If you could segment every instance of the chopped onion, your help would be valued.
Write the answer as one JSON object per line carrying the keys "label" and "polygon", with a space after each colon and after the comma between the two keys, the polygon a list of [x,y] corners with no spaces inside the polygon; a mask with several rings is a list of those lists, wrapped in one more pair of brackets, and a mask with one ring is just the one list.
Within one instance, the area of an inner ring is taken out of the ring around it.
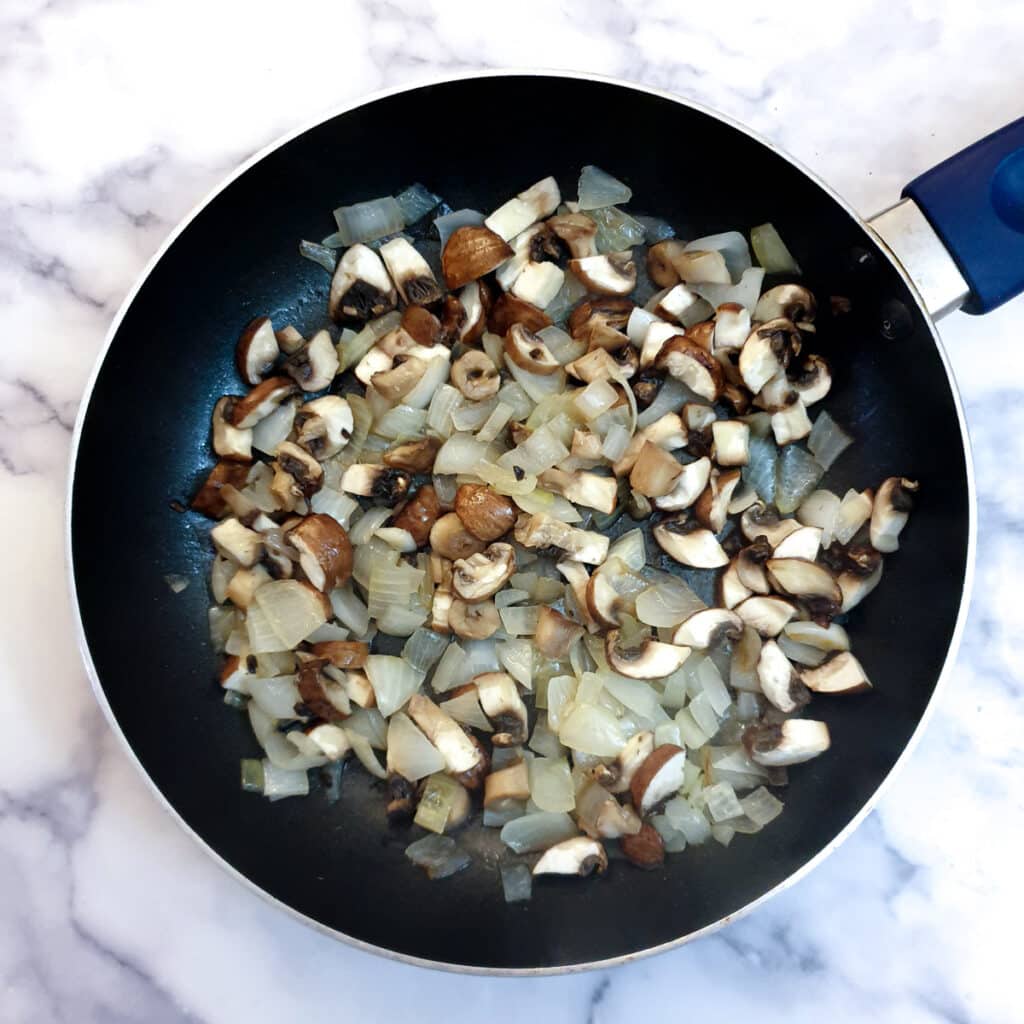
{"label": "chopped onion", "polygon": [[352,514],[360,507],[356,500],[343,492],[330,488],[325,487],[315,493],[310,500],[310,507],[314,513],[326,514],[332,517],[343,527],[347,530],[350,524]]}
{"label": "chopped onion", "polygon": [[[326,620],[319,595],[307,585],[293,580],[279,580],[265,583],[256,590],[253,603],[266,617],[267,623],[283,644],[285,650],[293,649]],[[259,653],[253,646],[253,653]]]}
{"label": "chopped onion", "polygon": [[451,876],[468,867],[471,862],[469,855],[462,851],[450,837],[439,835],[429,835],[410,844],[405,851],[406,857],[414,864],[423,869],[431,880],[440,880]]}
{"label": "chopped onion", "polygon": [[253,429],[252,447],[271,456],[275,454],[280,443],[286,440],[291,432],[296,413],[296,405],[292,402],[285,402],[257,424]]}
{"label": "chopped onion", "polygon": [[387,724],[385,719],[378,708],[360,708],[355,711],[345,720],[344,725],[346,731],[364,737],[371,746],[378,749],[384,749],[386,745],[386,734]]}
{"label": "chopped onion", "polygon": [[458,389],[444,383],[435,392],[428,406],[426,424],[430,431],[441,438],[447,438],[452,434],[453,428],[451,417],[454,410],[462,401],[462,396]]}
{"label": "chopped onion", "polygon": [[529,901],[532,896],[532,874],[530,868],[525,864],[513,864],[511,865],[503,865],[500,870],[504,898],[506,903],[522,902]]}
{"label": "chopped onion", "polygon": [[632,190],[622,182],[603,170],[593,165],[587,165],[582,168],[578,184],[578,208],[583,211],[598,210],[621,203],[628,203],[632,197]]}
{"label": "chopped onion", "polygon": [[562,723],[564,714],[570,709],[577,690],[577,681],[574,676],[560,675],[549,679],[547,687],[547,722],[550,729],[557,733]]}
{"label": "chopped onion", "polygon": [[650,723],[659,724],[668,721],[669,717],[659,702],[658,695],[649,683],[620,676],[613,672],[602,673],[603,687],[626,707],[640,715]]}
{"label": "chopped onion", "polygon": [[497,397],[481,401],[464,401],[453,409],[451,414],[454,430],[461,432],[468,431],[472,432],[480,429],[498,404]]}
{"label": "chopped onion", "polygon": [[496,643],[493,638],[476,640],[464,640],[462,646],[468,660],[468,666],[473,676],[485,673],[499,671],[499,665],[496,650]]}
{"label": "chopped onion", "polygon": [[567,716],[559,730],[559,738],[562,743],[574,750],[599,756],[615,756],[626,741],[619,722],[613,713],[605,708],[596,705],[578,704]]}
{"label": "chopped onion", "polygon": [[514,410],[512,406],[499,400],[493,407],[488,417],[476,434],[476,439],[483,443],[493,442],[510,421]]}
{"label": "chopped onion", "polygon": [[416,630],[408,639],[402,649],[401,656],[414,670],[425,673],[430,671],[442,656],[449,642],[447,637],[432,630],[422,628]]}
{"label": "chopped onion", "polygon": [[601,209],[592,211],[590,215],[598,225],[595,240],[597,251],[602,254],[621,252],[628,250],[635,246],[643,244],[645,233],[644,226],[630,215],[614,206],[609,206]]}
{"label": "chopped onion", "polygon": [[626,334],[632,344],[637,348],[641,347],[648,329],[652,323],[659,321],[660,317],[640,306],[635,306],[631,312],[626,327]]}
{"label": "chopped onion", "polygon": [[438,233],[442,250],[453,232],[462,227],[480,226],[484,223],[485,215],[475,210],[465,208],[437,217],[434,221],[434,225]]}
{"label": "chopped onion", "polygon": [[542,513],[566,523],[577,523],[582,521],[583,517],[572,502],[560,496],[536,487],[530,494],[513,496],[515,502],[523,511],[532,515]]}
{"label": "chopped onion", "polygon": [[405,440],[418,438],[423,434],[427,418],[427,411],[421,408],[414,408],[404,404],[399,404],[389,410],[375,422],[373,430],[377,435],[390,440]]}
{"label": "chopped onion", "polygon": [[384,507],[374,507],[366,510],[350,530],[349,537],[351,544],[356,547],[367,544],[375,535],[377,530],[383,526],[392,515],[392,510]]}
{"label": "chopped onion", "polygon": [[707,809],[713,821],[717,823],[740,816],[744,811],[731,785],[721,782],[706,788],[703,792]]}
{"label": "chopped onion", "polygon": [[563,366],[584,355],[587,350],[587,342],[575,339],[567,332],[558,326],[552,325],[541,330],[538,335],[545,344],[557,362]]}
{"label": "chopped onion", "polygon": [[609,547],[608,558],[618,558],[625,566],[637,573],[647,565],[647,558],[643,531],[637,527],[621,536]]}
{"label": "chopped onion", "polygon": [[240,763],[241,787],[243,791],[263,794],[264,784],[264,769],[262,760],[251,758],[244,758]]}
{"label": "chopped onion", "polygon": [[464,693],[440,704],[441,708],[456,721],[485,732],[493,732],[493,727],[483,712],[481,707],[476,689],[472,688]]}
{"label": "chopped onion", "polygon": [[402,213],[405,225],[411,225],[420,220],[440,205],[441,198],[428,190],[425,186],[420,183],[416,182],[395,197],[396,202]]}
{"label": "chopped onion", "polygon": [[767,789],[762,786],[739,800],[743,813],[756,824],[762,827],[768,824],[780,815],[784,807],[783,803],[773,796]]}
{"label": "chopped onion", "polygon": [[458,642],[454,641],[448,645],[437,664],[430,684],[436,693],[446,692],[469,681],[473,674],[469,659]]}
{"label": "chopped onion", "polygon": [[644,226],[645,242],[650,246],[664,240],[675,237],[675,231],[668,222],[658,217],[639,215],[635,219]]}
{"label": "chopped onion", "polygon": [[453,506],[459,484],[456,477],[449,475],[433,475],[432,480],[438,501],[442,508],[450,508]]}
{"label": "chopped onion", "polygon": [[530,591],[507,587],[495,595],[494,600],[495,606],[499,609],[520,603],[530,598]]}
{"label": "chopped onion", "polygon": [[575,806],[575,792],[568,762],[565,758],[536,757],[529,763],[529,783],[532,802],[541,810],[550,812],[571,811]]}
{"label": "chopped onion", "polygon": [[723,716],[728,708],[732,701],[731,697],[720,673],[711,658],[704,658],[699,664],[697,670],[697,678],[712,709],[719,716]]}
{"label": "chopped onion", "polygon": [[419,409],[426,408],[431,402],[436,392],[448,379],[450,368],[449,357],[439,355],[434,358],[427,360],[427,364],[422,376],[414,387],[404,398],[404,404]]}
{"label": "chopped onion", "polygon": [[235,626],[236,616],[234,609],[218,606],[212,606],[208,612],[208,622],[210,639],[215,651],[219,653],[224,651],[227,641]]}
{"label": "chopped onion", "polygon": [[827,411],[822,411],[815,421],[807,441],[808,449],[825,472],[831,467],[839,456],[853,443],[853,439],[834,421]]}
{"label": "chopped onion", "polygon": [[730,285],[702,282],[694,283],[690,287],[716,309],[724,303],[736,303],[753,312],[760,296],[765,272],[761,267],[748,267],[741,275],[738,283]]}
{"label": "chopped onion", "polygon": [[284,769],[276,766],[267,759],[262,762],[263,776],[263,785],[262,792],[264,796],[273,801],[292,796],[307,796],[309,792],[309,781],[307,771],[303,770]]}
{"label": "chopped onion", "polygon": [[612,407],[618,400],[618,394],[615,389],[607,380],[598,379],[577,390],[573,394],[575,407],[578,414],[588,421],[594,420]]}
{"label": "chopped onion", "polygon": [[533,646],[528,640],[510,639],[496,643],[496,653],[502,668],[520,684],[527,688],[532,690],[533,654]]}
{"label": "chopped onion", "polygon": [[498,393],[499,402],[511,406],[512,410],[512,419],[521,421],[525,421],[529,416],[534,406],[534,402],[520,385],[514,382],[507,382]]}
{"label": "chopped onion", "polygon": [[608,430],[604,437],[601,450],[602,456],[610,462],[618,462],[628,449],[632,434],[624,424],[614,423]]}
{"label": "chopped onion", "polygon": [[487,445],[468,433],[453,433],[443,444],[435,457],[434,474],[449,475],[473,474],[475,468],[479,462],[489,462]]}
{"label": "chopped onion", "polygon": [[585,286],[573,273],[566,273],[560,290],[546,307],[545,312],[555,324],[563,323],[567,318],[569,313],[588,292]]}
{"label": "chopped onion", "polygon": [[739,231],[728,231],[699,238],[687,243],[684,248],[685,252],[702,251],[717,251],[721,252],[733,282],[739,281],[742,275],[751,265],[750,248],[745,237]]}
{"label": "chopped onion", "polygon": [[286,676],[267,678],[252,676],[248,681],[249,693],[263,711],[272,718],[281,719],[290,719],[299,717],[295,710],[295,706],[301,699],[293,676]]}
{"label": "chopped onion", "polygon": [[[500,456],[497,461],[497,466],[512,473],[517,465],[525,474],[536,475],[557,465],[570,455],[569,449],[558,439],[550,423],[533,432],[522,444]],[[480,455],[474,463],[484,457]]]}
{"label": "chopped onion", "polygon": [[684,835],[673,827],[665,814],[651,815],[650,822],[662,839],[664,848],[667,853],[673,853],[682,852],[686,847],[686,839]]}
{"label": "chopped onion", "polygon": [[405,220],[400,206],[393,197],[388,196],[338,208],[333,211],[338,228],[337,236],[343,246],[347,247],[358,243],[371,241],[402,230],[405,225]]}
{"label": "chopped onion", "polygon": [[415,669],[401,658],[384,655],[369,655],[366,660],[365,671],[375,695],[377,706],[381,714],[387,717],[403,706],[423,682],[424,673]]}
{"label": "chopped onion", "polygon": [[834,539],[841,544],[848,544],[872,514],[872,501],[864,494],[851,489],[845,493],[837,512],[834,528]]}
{"label": "chopped onion", "polygon": [[703,813],[681,797],[677,797],[668,801],[665,806],[664,813],[669,823],[676,829],[683,834],[688,843],[698,845],[704,842],[711,837],[711,827]]}
{"label": "chopped onion", "polygon": [[778,458],[778,450],[772,437],[756,434],[752,428],[748,441],[748,464],[742,468],[742,479],[754,489],[760,499],[767,504],[774,504],[776,491],[776,466]]}
{"label": "chopped onion", "polygon": [[767,273],[789,273],[800,274],[802,271],[775,228],[770,222],[751,228],[751,244],[756,258]]}
{"label": "chopped onion", "polygon": [[565,389],[565,372],[560,369],[551,374],[546,375],[536,374],[526,370],[509,360],[505,365],[513,378],[534,402],[538,402],[549,395],[560,395]]}
{"label": "chopped onion", "polygon": [[651,405],[637,416],[637,428],[641,429],[653,423],[667,413],[679,411],[686,402],[700,400],[687,387],[673,377],[668,377],[663,383]]}
{"label": "chopped onion", "polygon": [[365,634],[369,627],[369,611],[352,589],[350,584],[345,587],[333,590],[329,596],[332,609],[336,618],[358,636]]}
{"label": "chopped onion", "polygon": [[666,744],[671,744],[677,746],[682,746],[683,742],[680,729],[677,722],[672,720],[665,722],[660,722],[656,727],[654,731],[654,741],[656,747]]}
{"label": "chopped onion", "polygon": [[337,255],[335,250],[322,244],[302,239],[299,244],[299,252],[301,256],[317,264],[329,273],[333,274],[337,264]]}
{"label": "chopped onion", "polygon": [[[398,327],[401,321],[401,314],[397,311],[393,311],[367,323],[359,333],[339,343],[337,349],[340,363],[339,372],[349,369],[357,364],[374,345],[379,338]],[[361,396],[350,394],[346,396],[351,406],[353,397],[364,401]]]}
{"label": "chopped onion", "polygon": [[803,501],[817,486],[824,472],[823,467],[806,451],[795,445],[787,445],[780,452],[776,466],[775,504],[781,514],[787,515],[795,511]]}
{"label": "chopped onion", "polygon": [[822,529],[821,548],[828,548],[832,541],[841,502],[837,495],[827,490],[816,490],[806,497],[797,510],[796,517],[801,524]]}
{"label": "chopped onion", "polygon": [[355,732],[346,723],[345,732],[352,746],[353,751],[364,768],[373,776],[380,779],[386,779],[387,775],[374,752],[372,746],[365,736]]}
{"label": "chopped onion", "polygon": [[705,609],[705,605],[681,578],[659,582],[640,593],[636,599],[636,616],[642,622],[655,628],[665,628],[677,626],[696,612]]}
{"label": "chopped onion", "polygon": [[719,727],[719,720],[706,693],[702,692],[691,700],[686,708],[689,712],[700,729],[709,737],[715,736]]}
{"label": "chopped onion", "polygon": [[389,605],[383,611],[377,620],[376,625],[380,633],[390,636],[403,638],[409,636],[426,621],[428,614],[426,610],[419,606],[405,608],[395,605]]}
{"label": "chopped onion", "polygon": [[514,637],[532,635],[536,632],[540,609],[538,606],[509,606],[498,609],[505,632]]}
{"label": "chopped onion", "polygon": [[548,715],[542,711],[538,713],[535,726],[528,745],[530,749],[539,755],[550,758],[557,758],[563,756],[565,752],[556,734],[550,727]]}
{"label": "chopped onion", "polygon": [[331,641],[347,641],[351,634],[349,630],[341,627],[331,622],[327,622],[316,630],[307,638],[307,642],[311,643],[315,643]]}
{"label": "chopped onion", "polygon": [[387,766],[389,772],[396,772],[413,783],[445,768],[445,759],[407,715],[399,711],[389,718],[387,737]]}
{"label": "chopped onion", "polygon": [[[509,822],[523,816],[526,812],[526,801],[504,798],[493,802],[489,807],[485,807],[481,823],[487,828],[500,828]],[[509,748],[497,748],[500,750]]]}
{"label": "chopped onion", "polygon": [[515,852],[520,854],[541,851],[578,834],[576,826],[571,817],[565,812],[545,812],[541,811],[524,815],[511,821],[502,828],[500,835],[501,840]]}

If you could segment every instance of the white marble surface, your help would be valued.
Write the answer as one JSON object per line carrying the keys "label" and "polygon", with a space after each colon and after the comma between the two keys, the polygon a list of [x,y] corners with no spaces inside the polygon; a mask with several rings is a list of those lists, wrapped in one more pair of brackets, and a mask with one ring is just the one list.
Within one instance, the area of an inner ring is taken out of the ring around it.
{"label": "white marble surface", "polygon": [[441,1019],[612,1021],[625,1015],[771,1021],[1005,1022],[1021,1019],[1015,976],[1024,863],[1024,698],[1017,647],[1024,625],[1015,572],[1024,558],[1024,373],[1019,353],[1023,300],[981,321],[955,314],[941,328],[963,391],[978,464],[980,536],[976,594],[959,661],[925,738],[874,814],[842,849],[801,883],[751,917],[696,945],[610,972],[530,981],[455,977],[399,965],[351,950],[294,923],[222,873],[160,809],[112,737],[91,696],[74,645],[62,563],[62,509],[68,441],[78,399],[109,322],[133,280],[175,222],[236,163],[300,121],[372,90],[478,66],[569,66],[636,79],[700,99],[752,124],[820,172],[866,214],[890,202],[909,177],[972,139],[1022,114],[1024,7],[1012,0],[884,2],[684,5],[666,0],[522,1],[502,15],[480,3],[347,0],[244,4],[187,0],[4,0],[0,15],[0,517],[7,544],[0,616],[4,741],[0,746],[0,1022],[228,1022]]}

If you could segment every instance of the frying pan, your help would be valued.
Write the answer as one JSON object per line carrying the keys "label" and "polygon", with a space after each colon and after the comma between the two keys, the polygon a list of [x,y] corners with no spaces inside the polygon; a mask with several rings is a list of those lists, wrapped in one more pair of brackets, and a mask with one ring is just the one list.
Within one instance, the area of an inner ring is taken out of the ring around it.
{"label": "frying pan", "polygon": [[[533,73],[472,76],[387,94],[323,120],[258,155],[216,192],[172,236],[119,312],[81,408],[67,514],[72,582],[84,658],[101,704],[142,770],[179,821],[234,875],[313,925],[354,945],[413,963],[475,971],[549,972],[614,963],[683,942],[728,921],[804,873],[854,827],[919,731],[961,633],[973,555],[974,499],[966,432],[956,391],[929,314],[961,306],[982,313],[1024,288],[1024,124],[1020,121],[913,183],[904,201],[869,228],[829,189],[769,144],[718,115],[658,91],[596,78]],[[693,848],[648,874],[616,862],[601,880],[545,879],[528,905],[506,905],[482,832],[465,840],[479,847],[472,867],[452,879],[430,884],[402,856],[408,837],[387,831],[379,785],[358,770],[344,774],[341,800],[331,805],[322,793],[272,804],[238,792],[238,758],[259,754],[245,717],[223,708],[207,633],[208,523],[176,510],[207,472],[209,408],[220,394],[239,391],[231,355],[240,327],[259,313],[308,333],[325,321],[327,278],[295,253],[298,238],[322,236],[331,208],[424,182],[454,207],[493,208],[540,177],[553,173],[569,196],[584,162],[607,168],[633,187],[635,209],[665,217],[683,238],[773,221],[805,269],[822,308],[817,347],[835,367],[828,410],[858,438],[829,477],[832,490],[876,485],[891,474],[909,474],[921,480],[921,496],[898,553],[887,558],[884,583],[849,619],[854,648],[877,687],[871,694],[814,703],[833,733],[833,751],[792,772],[783,818],[756,836]],[[453,114],[463,126],[490,124],[494,130],[450,133],[443,126]],[[167,573],[184,573],[193,585],[174,595],[164,580]],[[849,314],[830,317],[830,295],[849,298]],[[624,146],[614,123],[650,144]]]}

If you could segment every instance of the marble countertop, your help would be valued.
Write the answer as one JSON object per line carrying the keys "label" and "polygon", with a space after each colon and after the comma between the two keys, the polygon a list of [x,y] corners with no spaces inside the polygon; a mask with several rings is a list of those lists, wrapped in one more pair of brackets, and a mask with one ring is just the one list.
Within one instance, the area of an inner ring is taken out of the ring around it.
{"label": "marble countertop", "polygon": [[804,880],[746,919],[692,946],[607,972],[528,980],[458,977],[404,966],[349,949],[282,915],[222,872],[163,812],[118,745],[93,700],[75,646],[64,580],[62,515],[68,445],[79,396],[108,326],[132,282],[174,224],[239,161],[306,118],[381,88],[481,66],[569,66],[645,82],[703,101],[751,124],[819,172],[866,214],[889,204],[913,174],[1022,113],[1024,6],[1007,1],[897,3],[852,0],[827,15],[811,0],[769,8],[751,0],[707,6],[697,15],[668,0],[589,0],[585,6],[521,0],[503,16],[475,3],[347,0],[238,5],[187,0],[6,0],[0,9],[0,517],[7,540],[0,634],[4,740],[0,747],[0,1022],[238,1022],[371,1020],[612,1021],[627,1013],[761,1021],[998,1022],[1018,1020],[1016,907],[1024,906],[1024,691],[1015,644],[1024,633],[1024,608],[1013,583],[1024,558],[1024,363],[1018,355],[1024,299],[980,320],[954,313],[941,329],[962,390],[977,463],[980,516],[976,593],[958,662],[926,735],[873,814],[842,848]]}

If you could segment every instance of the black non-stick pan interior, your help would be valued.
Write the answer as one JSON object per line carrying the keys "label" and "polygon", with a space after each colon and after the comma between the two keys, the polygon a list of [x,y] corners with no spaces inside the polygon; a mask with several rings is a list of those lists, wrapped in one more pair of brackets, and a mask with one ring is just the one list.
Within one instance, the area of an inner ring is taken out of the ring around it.
{"label": "black non-stick pan interior", "polygon": [[[331,929],[386,950],[445,964],[503,968],[558,967],[616,958],[676,940],[730,915],[783,882],[831,843],[870,798],[902,752],[925,711],[951,642],[964,583],[969,527],[968,479],[954,397],[928,325],[904,284],[855,219],[787,160],[728,124],[668,99],[608,83],[563,78],[519,76],[440,84],[396,95],[332,118],[270,153],[219,193],[182,232],[138,291],[109,348],[86,413],[73,484],[72,545],[77,595],[89,651],[114,716],[148,774],[187,824],[220,856],[264,891]],[[858,438],[827,480],[833,490],[870,486],[897,472],[920,478],[922,495],[899,552],[887,559],[884,582],[849,619],[854,648],[877,687],[870,695],[814,702],[833,732],[833,751],[791,773],[784,816],[759,835],[688,850],[649,874],[615,861],[604,879],[539,881],[529,905],[506,905],[491,858],[495,846],[478,837],[474,865],[453,879],[431,884],[402,857],[407,837],[386,830],[381,791],[358,769],[345,773],[342,799],[331,805],[322,793],[272,804],[239,791],[238,758],[259,753],[244,716],[223,707],[207,636],[207,522],[172,507],[189,496],[209,465],[208,413],[216,396],[241,389],[231,361],[239,329],[258,313],[306,331],[324,324],[328,278],[296,253],[297,240],[329,234],[332,207],[397,191],[417,179],[458,207],[493,208],[540,177],[553,173],[571,198],[580,166],[592,162],[622,177],[634,189],[633,209],[666,217],[682,238],[773,221],[798,257],[822,306],[817,350],[832,360],[836,383],[827,408]],[[179,573],[192,582],[183,593],[172,594],[164,575]],[[833,316],[831,296],[850,299],[849,313]]]}

